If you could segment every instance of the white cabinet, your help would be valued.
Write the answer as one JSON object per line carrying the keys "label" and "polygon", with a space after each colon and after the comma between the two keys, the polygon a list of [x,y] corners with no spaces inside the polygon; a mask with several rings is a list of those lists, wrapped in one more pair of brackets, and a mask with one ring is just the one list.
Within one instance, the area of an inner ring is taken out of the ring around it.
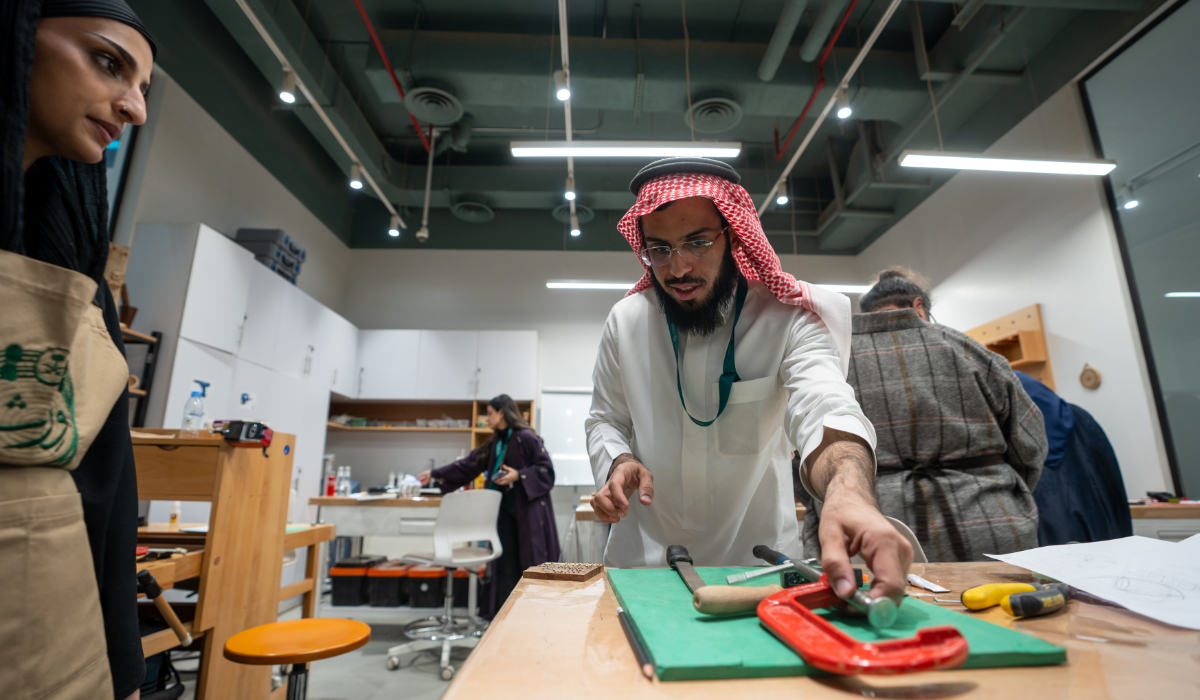
{"label": "white cabinet", "polygon": [[192,392],[200,388],[194,381],[198,380],[209,384],[203,401],[205,411],[204,422],[230,417],[233,404],[233,381],[236,358],[232,355],[185,339],[180,339],[176,350],[171,378],[168,386],[165,410],[162,426],[169,429],[179,429],[182,424],[183,409]]}
{"label": "white cabinet", "polygon": [[536,375],[538,340],[536,331],[480,331],[478,335],[478,362],[479,373],[476,398],[487,400],[501,394],[507,394],[516,399],[528,399],[535,396],[537,381]]}
{"label": "white cabinet", "polygon": [[479,333],[475,331],[449,331],[421,330],[416,398],[423,400],[469,400],[475,398],[478,372],[477,358]]}
{"label": "white cabinet", "polygon": [[273,430],[295,434],[302,424],[303,412],[302,402],[305,398],[305,379],[292,377],[238,358],[235,363],[232,398],[233,402],[228,417],[236,419],[261,421],[269,424]]}
{"label": "white cabinet", "polygon": [[322,317],[318,351],[318,365],[321,367],[326,384],[333,392],[349,398],[357,398],[358,382],[358,330],[353,324],[334,312],[326,309]]}
{"label": "white cabinet", "polygon": [[296,289],[276,273],[256,262],[250,267],[250,281],[241,341],[237,351],[238,357],[265,367],[274,367],[276,339],[284,309],[285,297]]}
{"label": "white cabinet", "polygon": [[283,310],[276,336],[273,368],[285,374],[296,377],[308,376],[313,373],[317,359],[318,345],[325,345],[320,339],[321,319],[326,307],[291,285],[284,295]]}
{"label": "white cabinet", "polygon": [[355,379],[357,398],[400,400],[417,399],[419,352],[422,330],[365,330],[358,333],[358,350],[360,373]]}
{"label": "white cabinet", "polygon": [[252,264],[256,265],[252,253],[228,238],[206,226],[200,224],[198,231],[179,332],[181,337],[233,354],[237,351],[249,293]]}

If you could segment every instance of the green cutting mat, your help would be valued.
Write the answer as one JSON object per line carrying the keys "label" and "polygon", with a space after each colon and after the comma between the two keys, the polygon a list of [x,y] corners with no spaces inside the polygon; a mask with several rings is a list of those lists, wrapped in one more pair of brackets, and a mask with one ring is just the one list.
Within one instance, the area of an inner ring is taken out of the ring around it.
{"label": "green cutting mat", "polygon": [[[826,675],[803,662],[797,655],[761,626],[756,615],[721,617],[702,615],[693,609],[691,595],[679,575],[670,569],[607,569],[607,576],[617,597],[650,655],[660,681],[787,676]],[[913,598],[905,598],[895,627],[882,631],[872,629],[864,619],[850,617],[836,611],[821,610],[833,624],[857,639],[875,641],[913,636],[918,628],[950,624],[957,628],[969,642],[970,655],[962,668],[1047,665],[1066,662],[1066,650],[1039,639]],[[749,570],[745,567],[726,568],[700,568],[696,570],[707,584],[724,584],[726,575]],[[742,585],[763,585],[763,579]]]}

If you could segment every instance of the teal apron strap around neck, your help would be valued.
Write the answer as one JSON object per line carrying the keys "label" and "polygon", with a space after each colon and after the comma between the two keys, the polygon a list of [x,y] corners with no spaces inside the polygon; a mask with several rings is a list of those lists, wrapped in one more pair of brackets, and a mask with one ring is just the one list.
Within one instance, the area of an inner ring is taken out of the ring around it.
{"label": "teal apron strap around neck", "polygon": [[507,428],[503,438],[496,441],[495,451],[496,459],[487,477],[490,483],[502,465],[507,450],[507,446],[512,433],[512,428]]}
{"label": "teal apron strap around neck", "polygon": [[717,415],[710,421],[701,421],[692,416],[687,409],[681,386],[678,345],[678,331],[674,324],[668,322],[668,326],[676,361],[677,387],[682,406],[691,421],[698,426],[705,427],[712,425],[722,414],[726,407],[729,397],[732,384],[741,380],[736,371],[735,354],[735,344],[736,326],[747,295],[748,289],[747,280],[739,274],[735,298],[735,307],[731,334],[724,359],[722,375],[719,380],[719,404]]}

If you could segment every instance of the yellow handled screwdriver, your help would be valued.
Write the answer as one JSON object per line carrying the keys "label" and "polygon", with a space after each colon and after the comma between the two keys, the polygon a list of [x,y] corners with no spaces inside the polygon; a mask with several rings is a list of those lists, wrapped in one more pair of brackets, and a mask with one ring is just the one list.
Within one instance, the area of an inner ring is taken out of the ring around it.
{"label": "yellow handled screwdriver", "polygon": [[963,592],[961,596],[961,603],[969,609],[975,611],[986,609],[1001,604],[1002,600],[1010,595],[1036,591],[1046,586],[1024,583],[996,583],[973,587]]}
{"label": "yellow handled screwdriver", "polygon": [[1069,585],[1061,583],[1053,583],[1040,590],[1013,594],[1001,600],[1000,604],[1005,612],[1016,617],[1030,617],[1048,614],[1062,608],[1071,597],[1073,592]]}

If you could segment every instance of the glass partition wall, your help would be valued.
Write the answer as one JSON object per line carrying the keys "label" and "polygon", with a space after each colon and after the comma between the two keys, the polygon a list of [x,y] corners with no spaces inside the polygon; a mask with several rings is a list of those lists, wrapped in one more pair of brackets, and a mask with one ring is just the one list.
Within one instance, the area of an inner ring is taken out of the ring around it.
{"label": "glass partition wall", "polygon": [[1112,205],[1165,435],[1177,494],[1200,499],[1200,69],[1200,0],[1183,2],[1081,82],[1095,138],[1102,155],[1119,163],[1110,177]]}

